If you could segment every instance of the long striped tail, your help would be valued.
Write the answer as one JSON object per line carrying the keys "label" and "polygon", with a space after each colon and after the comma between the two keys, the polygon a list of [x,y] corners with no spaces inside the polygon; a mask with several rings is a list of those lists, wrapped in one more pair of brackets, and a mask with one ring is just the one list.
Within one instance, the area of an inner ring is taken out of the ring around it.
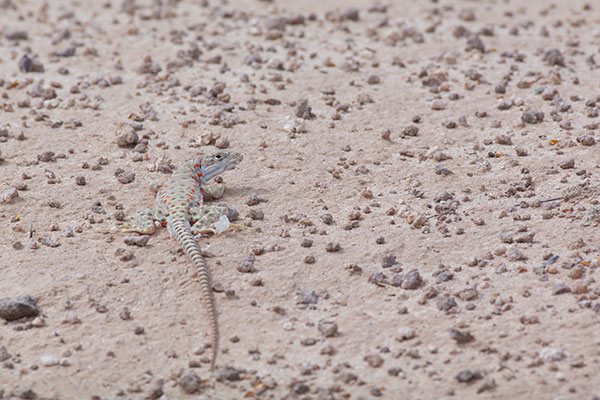
{"label": "long striped tail", "polygon": [[208,313],[211,328],[212,338],[212,349],[211,370],[214,370],[218,350],[219,338],[219,334],[217,313],[215,301],[212,289],[211,278],[207,265],[201,254],[200,249],[195,240],[190,228],[190,224],[184,214],[171,215],[168,222],[170,232],[181,245],[185,253],[192,262],[197,272],[197,277],[201,286],[202,296],[202,300]]}

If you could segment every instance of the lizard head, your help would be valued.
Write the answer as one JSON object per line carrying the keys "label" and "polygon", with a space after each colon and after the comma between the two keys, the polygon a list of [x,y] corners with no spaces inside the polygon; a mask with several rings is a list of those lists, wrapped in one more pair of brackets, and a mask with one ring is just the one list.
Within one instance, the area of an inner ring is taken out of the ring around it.
{"label": "lizard head", "polygon": [[225,171],[233,167],[243,159],[243,156],[239,153],[227,151],[221,151],[208,155],[197,156],[193,163],[193,169],[202,183],[204,183],[215,177]]}

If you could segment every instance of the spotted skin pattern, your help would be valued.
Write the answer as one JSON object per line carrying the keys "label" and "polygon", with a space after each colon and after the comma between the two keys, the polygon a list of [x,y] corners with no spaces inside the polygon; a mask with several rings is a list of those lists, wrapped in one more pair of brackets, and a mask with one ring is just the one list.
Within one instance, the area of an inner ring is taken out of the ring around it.
{"label": "spotted skin pattern", "polygon": [[234,152],[222,151],[209,155],[196,157],[177,170],[167,182],[159,188],[156,197],[156,207],[152,208],[141,209],[135,214],[133,223],[119,226],[118,229],[123,232],[135,232],[143,234],[151,234],[155,232],[157,223],[167,228],[172,238],[176,239],[181,245],[184,251],[195,267],[202,290],[202,298],[208,312],[212,335],[212,350],[211,369],[214,369],[218,349],[219,335],[216,306],[212,290],[210,274],[205,261],[201,255],[200,249],[195,240],[196,236],[203,233],[216,233],[214,223],[228,213],[228,208],[222,205],[212,206],[204,205],[201,186],[216,176],[240,163],[244,157],[240,154]]}

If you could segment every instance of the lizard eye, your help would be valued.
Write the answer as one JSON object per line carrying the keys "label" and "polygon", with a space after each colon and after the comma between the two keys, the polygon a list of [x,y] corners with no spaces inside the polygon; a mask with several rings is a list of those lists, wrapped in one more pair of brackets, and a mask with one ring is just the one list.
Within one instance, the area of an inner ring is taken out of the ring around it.
{"label": "lizard eye", "polygon": [[214,154],[216,155],[214,156],[216,160],[221,160],[223,156],[219,153],[216,153],[218,154]]}

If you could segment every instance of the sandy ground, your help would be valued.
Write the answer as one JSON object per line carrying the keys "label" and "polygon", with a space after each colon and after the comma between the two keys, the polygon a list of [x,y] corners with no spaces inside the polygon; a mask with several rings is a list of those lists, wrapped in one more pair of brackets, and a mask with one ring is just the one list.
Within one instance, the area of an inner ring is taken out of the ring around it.
{"label": "sandy ground", "polygon": [[[95,399],[523,399],[598,399],[600,395],[600,234],[598,117],[600,106],[600,6],[592,1],[397,1],[378,4],[360,1],[66,1],[0,0],[0,299],[4,310],[17,296],[30,295],[40,314],[0,323],[0,398]],[[222,342],[214,375],[210,371],[209,331],[192,265],[163,228],[141,247],[124,243],[126,236],[96,232],[128,220],[138,208],[153,205],[152,182],[167,180],[171,171],[199,153],[214,152],[217,147],[243,152],[245,161],[223,175],[224,201],[239,212],[239,223],[251,228],[199,239],[213,274]]]}

